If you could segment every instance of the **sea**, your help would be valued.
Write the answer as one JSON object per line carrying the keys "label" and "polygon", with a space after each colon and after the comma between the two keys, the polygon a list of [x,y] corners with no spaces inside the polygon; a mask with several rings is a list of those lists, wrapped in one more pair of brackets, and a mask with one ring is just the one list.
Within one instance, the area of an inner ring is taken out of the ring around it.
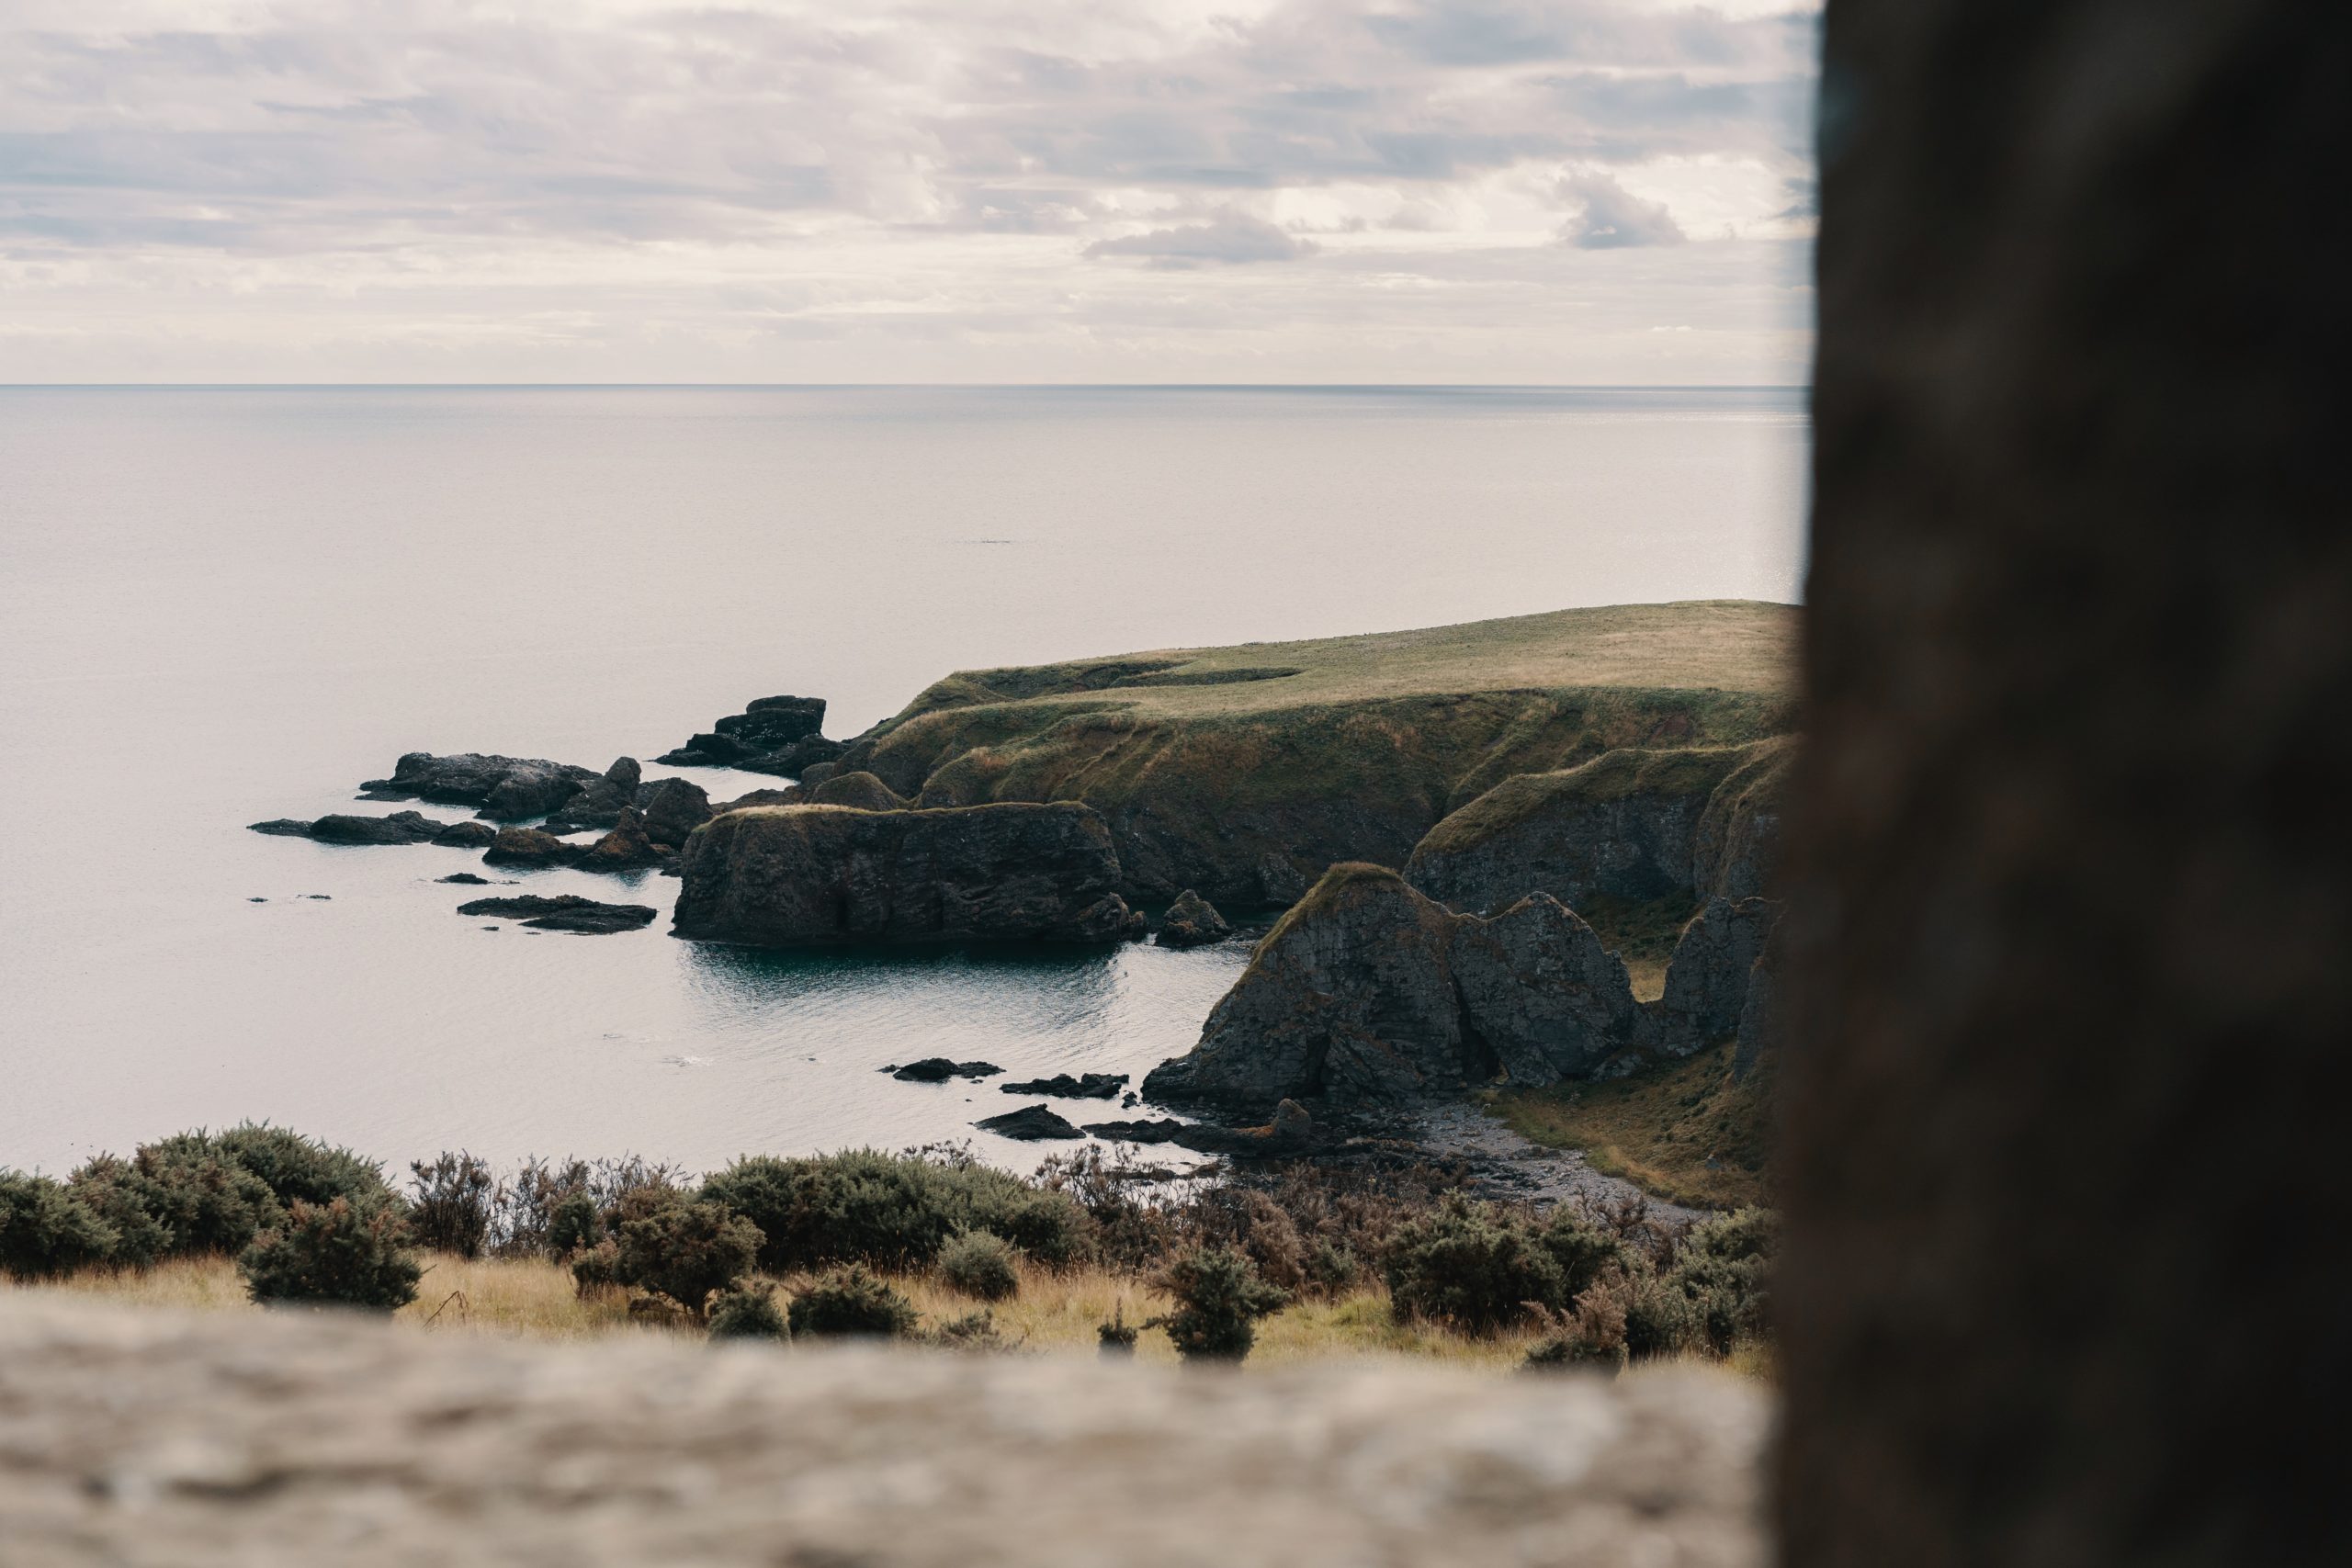
{"label": "sea", "polygon": [[[655,756],[760,695],[824,696],[830,735],[853,736],[950,671],[1152,649],[1374,632],[1593,604],[1710,597],[1799,598],[1808,425],[1802,389],[1448,388],[0,388],[0,1166],[52,1172],[182,1129],[263,1119],[404,1166],[459,1147],[505,1167],[529,1156],[637,1154],[705,1170],[740,1155],[962,1143],[989,1162],[1027,1168],[1046,1150],[975,1131],[974,1121],[1025,1103],[990,1082],[910,1085],[878,1069],[930,1055],[996,1062],[1012,1077],[1145,1070],[1190,1047],[1249,949],[781,953],[680,941],[666,933],[675,880],[521,873],[528,888],[656,904],[664,918],[629,935],[546,935],[454,913],[469,890],[435,882],[479,861],[451,848],[334,848],[246,831],[258,819],[405,807],[352,800],[403,752],[479,750],[590,764]],[[648,767],[691,775],[719,798],[779,782],[745,773]]]}

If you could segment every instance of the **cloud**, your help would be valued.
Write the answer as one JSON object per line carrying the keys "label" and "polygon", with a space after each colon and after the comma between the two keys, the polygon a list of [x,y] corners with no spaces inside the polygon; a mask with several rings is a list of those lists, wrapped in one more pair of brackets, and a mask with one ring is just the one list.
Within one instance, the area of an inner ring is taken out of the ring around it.
{"label": "cloud", "polygon": [[1577,248],[1598,250],[1681,244],[1687,237],[1664,204],[1641,200],[1628,193],[1615,179],[1601,174],[1584,174],[1561,181],[1560,194],[1581,204],[1581,211],[1563,228],[1561,238]]}
{"label": "cloud", "polygon": [[1089,257],[1136,257],[1144,259],[1150,267],[1167,270],[1194,270],[1205,267],[1295,259],[1316,252],[1318,247],[1265,221],[1233,213],[1210,223],[1167,229],[1092,243],[1083,252]]}

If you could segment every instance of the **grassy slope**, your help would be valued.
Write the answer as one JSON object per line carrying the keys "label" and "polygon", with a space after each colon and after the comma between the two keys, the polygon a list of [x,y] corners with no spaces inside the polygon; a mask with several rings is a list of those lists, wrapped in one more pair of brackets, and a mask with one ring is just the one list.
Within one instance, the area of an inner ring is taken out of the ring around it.
{"label": "grassy slope", "polygon": [[1496,1092],[1489,1097],[1489,1109],[1515,1131],[1541,1145],[1582,1150],[1594,1167],[1677,1201],[1719,1206],[1767,1203],[1771,1072],[1768,1062],[1739,1085],[1728,1080],[1732,1046],[1728,1043],[1623,1079]]}

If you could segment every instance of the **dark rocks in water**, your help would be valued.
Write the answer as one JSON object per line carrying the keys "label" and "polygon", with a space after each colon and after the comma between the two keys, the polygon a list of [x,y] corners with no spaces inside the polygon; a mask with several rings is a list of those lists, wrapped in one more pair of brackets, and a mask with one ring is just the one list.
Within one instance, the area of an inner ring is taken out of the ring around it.
{"label": "dark rocks in water", "polygon": [[534,868],[568,867],[579,863],[589,847],[569,843],[537,829],[507,827],[500,829],[483,856],[484,863]]}
{"label": "dark rocks in water", "polygon": [[490,880],[476,874],[461,872],[437,878],[436,882],[443,884],[475,886],[484,886],[491,885]]}
{"label": "dark rocks in water", "polygon": [[1086,1124],[1082,1134],[1110,1142],[1140,1145],[1171,1145],[1204,1154],[1257,1157],[1298,1152],[1300,1145],[1286,1139],[1278,1142],[1272,1128],[1234,1128],[1163,1119],[1125,1120]]}
{"label": "dark rocks in water", "polygon": [[634,758],[621,757],[598,779],[585,786],[569,799],[545,824],[547,830],[559,834],[577,831],[608,829],[616,825],[622,812],[635,806],[642,782],[640,765]]}
{"label": "dark rocks in water", "polygon": [[670,778],[639,787],[636,805],[643,818],[646,835],[655,843],[673,849],[682,846],[694,829],[711,818],[713,814],[707,794],[701,786],[684,779]]}
{"label": "dark rocks in water", "polygon": [[1796,750],[1794,739],[1782,737],[1737,747],[1615,750],[1573,769],[1510,776],[1442,820],[1417,844],[1403,871],[1415,888],[1458,909],[1493,913],[1534,892],[1546,892],[1573,908],[1598,894],[1635,903],[1666,897],[1755,896],[1764,890],[1777,865],[1781,791]]}
{"label": "dark rocks in water", "polygon": [[659,911],[648,906],[605,903],[572,895],[549,897],[527,895],[472,900],[458,907],[457,912],[463,916],[493,916],[518,919],[525,927],[584,934],[608,934],[640,929],[655,919]]}
{"label": "dark rocks in water", "polygon": [[996,1065],[981,1061],[958,1063],[945,1057],[931,1057],[884,1070],[901,1081],[940,1083],[957,1077],[976,1079],[1002,1073],[1003,1069]]}
{"label": "dark rocks in water", "polygon": [[716,818],[685,847],[675,920],[679,935],[788,946],[862,942],[1021,941],[1111,942],[1135,936],[1142,921],[1114,891],[1120,871],[1106,826],[1093,810],[1077,803],[1022,804],[920,811],[871,811],[813,805],[739,811]]}
{"label": "dark rocks in water", "polygon": [[981,1130],[1018,1141],[1073,1140],[1085,1136],[1079,1128],[1046,1106],[1038,1104],[976,1122],[973,1125]]}
{"label": "dark rocks in water", "polygon": [[582,870],[607,873],[634,871],[660,865],[671,858],[674,852],[655,844],[649,836],[644,820],[633,806],[623,808],[613,829],[582,852],[576,863]]}
{"label": "dark rocks in water", "polygon": [[1668,966],[1663,996],[1646,1010],[1644,1043],[1667,1055],[1686,1055],[1738,1033],[1754,967],[1763,954],[1779,912],[1777,905],[1764,898],[1732,899],[1713,898],[1687,926]]}
{"label": "dark rocks in water", "polygon": [[1336,866],[1269,934],[1240,978],[1213,1010],[1193,1052],[1157,1066],[1144,1082],[1145,1098],[1164,1103],[1196,1103],[1240,1115],[1268,1115],[1284,1100],[1349,1111],[1398,1110],[1506,1077],[1514,1085],[1535,1086],[1630,1070],[1645,1052],[1677,1057],[1727,1038],[1737,1029],[1752,971],[1776,911],[1767,900],[1715,901],[1687,931],[1669,967],[1667,998],[1647,1009],[1635,1002],[1623,966],[1580,918],[1548,895],[1532,895],[1490,919],[1456,913],[1411,888],[1396,873],[1368,865]]}
{"label": "dark rocks in water", "polygon": [[493,831],[483,823],[451,823],[431,818],[414,811],[401,811],[379,817],[333,813],[311,821],[277,819],[250,825],[250,830],[275,836],[304,837],[318,842],[347,846],[371,846],[429,843],[470,847],[490,841]]}
{"label": "dark rocks in water", "polygon": [[1219,942],[1231,934],[1231,928],[1214,906],[1193,890],[1185,890],[1169,908],[1156,938],[1159,946],[1182,949]]}
{"label": "dark rocks in water", "polygon": [[515,820],[549,814],[601,776],[586,768],[539,759],[517,759],[491,754],[464,753],[443,756],[416,751],[400,757],[391,776],[362,784],[369,799],[418,798],[432,802],[475,806],[484,817],[496,820]]}
{"label": "dark rocks in water", "polygon": [[741,771],[763,773],[795,778],[805,778],[812,768],[836,762],[849,750],[848,743],[812,735],[769,753],[746,757],[730,765]]}
{"label": "dark rocks in water", "polygon": [[429,841],[437,846],[476,849],[486,848],[495,841],[499,830],[488,823],[480,821],[462,821],[450,824]]}
{"label": "dark rocks in water", "polygon": [[1042,1095],[1060,1098],[1109,1100],[1117,1098],[1129,1080],[1128,1075],[1088,1073],[1075,1077],[1067,1074],[999,1086],[1003,1093]]}
{"label": "dark rocks in water", "polygon": [[661,763],[681,766],[721,766],[790,773],[789,759],[812,739],[820,744],[806,755],[808,762],[831,761],[844,749],[840,743],[824,741],[820,734],[826,708],[825,700],[786,695],[757,699],[744,712],[717,720],[711,731],[695,734],[684,746],[655,759]]}

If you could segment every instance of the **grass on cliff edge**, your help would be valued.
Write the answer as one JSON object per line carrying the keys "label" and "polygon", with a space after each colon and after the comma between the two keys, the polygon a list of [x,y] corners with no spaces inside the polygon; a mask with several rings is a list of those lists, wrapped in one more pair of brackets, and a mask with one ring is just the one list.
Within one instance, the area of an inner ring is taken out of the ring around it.
{"label": "grass on cliff edge", "polygon": [[[579,1296],[567,1268],[543,1259],[471,1260],[433,1252],[416,1301],[394,1314],[395,1322],[432,1331],[581,1341],[627,1334],[699,1339],[699,1330],[631,1319],[621,1291]],[[1374,1287],[1335,1301],[1303,1301],[1261,1322],[1249,1366],[1270,1366],[1390,1354],[1502,1372],[1515,1369],[1540,1336],[1529,1328],[1478,1340],[1423,1325],[1393,1323],[1385,1292]],[[1026,1352],[1096,1355],[1096,1326],[1122,1310],[1128,1324],[1138,1324],[1171,1306],[1167,1297],[1133,1278],[1100,1269],[1053,1271],[1023,1265],[1020,1294],[991,1307],[1004,1341]],[[0,1280],[0,1292],[41,1290],[77,1292],[130,1303],[198,1311],[254,1312],[232,1259],[208,1257],[172,1259],[144,1272],[93,1270],[38,1287]],[[895,1278],[929,1325],[967,1314],[983,1305],[924,1275]],[[1138,1340],[1138,1360],[1173,1363],[1177,1359],[1166,1336],[1153,1330]]]}
{"label": "grass on cliff edge", "polygon": [[1667,604],[1583,608],[1428,628],[1288,642],[1149,650],[1048,665],[957,671],[916,700],[904,714],[971,702],[1015,702],[1086,696],[1111,698],[1140,714],[1194,715],[1434,694],[1578,688],[1681,689],[1785,696],[1793,693],[1793,650],[1800,613],[1796,607],[1752,601],[1695,601]]}
{"label": "grass on cliff edge", "polygon": [[1772,1067],[1767,1061],[1738,1084],[1728,1077],[1734,1045],[1728,1043],[1617,1081],[1561,1084],[1535,1089],[1498,1090],[1486,1097],[1489,1110],[1514,1131],[1540,1145],[1580,1150],[1594,1168],[1677,1202],[1718,1207],[1769,1203],[1768,1166]]}

